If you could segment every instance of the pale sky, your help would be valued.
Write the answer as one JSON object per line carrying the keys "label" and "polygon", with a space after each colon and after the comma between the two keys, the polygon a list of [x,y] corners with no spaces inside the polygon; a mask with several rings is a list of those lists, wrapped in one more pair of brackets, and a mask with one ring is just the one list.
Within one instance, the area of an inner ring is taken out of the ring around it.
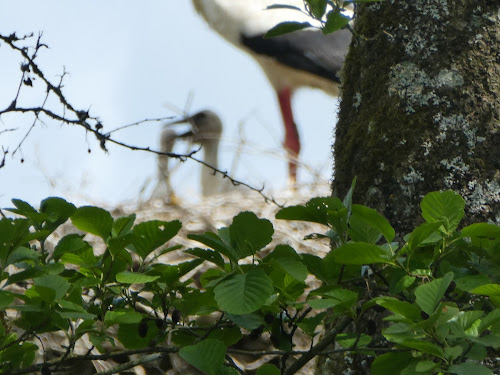
{"label": "pale sky", "polygon": [[[195,12],[189,0],[153,0],[139,3],[130,1],[45,1],[25,0],[21,2],[0,2],[0,30],[2,34],[37,32],[43,31],[43,42],[51,47],[40,51],[38,63],[49,79],[56,83],[64,67],[69,74],[65,77],[63,91],[72,105],[80,109],[90,109],[90,114],[101,119],[106,131],[143,119],[178,115],[165,105],[183,108],[191,92],[193,96],[190,113],[209,108],[221,117],[224,127],[220,161],[222,169],[230,169],[242,138],[241,127],[244,139],[234,176],[255,186],[278,190],[287,187],[287,165],[282,147],[283,126],[275,93],[259,67],[250,56],[229,44],[209,28]],[[61,196],[77,204],[103,204],[109,207],[124,202],[133,203],[147,196],[156,183],[156,157],[151,154],[123,149],[109,144],[109,154],[103,153],[92,135],[86,136],[83,130],[48,120],[43,124],[38,124],[15,156],[8,155],[5,168],[0,169],[0,207],[9,207],[11,198],[20,198],[36,206],[46,196]],[[294,110],[302,141],[301,161],[327,181],[331,175],[330,148],[338,104],[337,100],[315,90],[303,89],[294,95]],[[20,77],[20,56],[3,43],[0,48],[0,108],[6,108],[14,97]],[[173,178],[174,191],[185,199],[196,199],[199,191],[199,166],[188,160],[174,171]],[[12,153],[32,122],[31,116],[5,116],[0,117],[0,145],[8,148]],[[162,124],[152,123],[117,133],[117,139],[133,145],[157,147]],[[41,105],[44,94],[43,87],[35,80],[35,88],[23,87],[20,104]],[[317,178],[303,167],[299,172],[299,183],[307,183]],[[53,100],[51,107],[60,110]],[[12,132],[1,132],[12,128],[18,129]],[[184,146],[175,151],[185,151]]]}

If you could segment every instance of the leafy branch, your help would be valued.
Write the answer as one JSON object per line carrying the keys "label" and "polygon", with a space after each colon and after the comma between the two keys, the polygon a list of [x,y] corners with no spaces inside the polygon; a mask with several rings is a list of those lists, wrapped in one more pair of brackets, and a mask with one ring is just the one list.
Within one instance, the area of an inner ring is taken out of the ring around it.
{"label": "leafy branch", "polygon": [[[394,229],[381,215],[366,207],[352,203],[352,190],[343,201],[337,198],[314,198],[304,204],[281,209],[276,216],[281,219],[308,221],[322,224],[328,231],[323,236],[334,242],[333,251],[323,257],[306,253],[299,254],[289,245],[278,245],[266,252],[274,232],[271,222],[248,212],[239,213],[228,227],[220,228],[216,233],[190,234],[188,238],[202,245],[182,251],[194,257],[176,264],[162,263],[159,254],[180,250],[168,244],[181,229],[181,222],[154,220],[135,224],[135,214],[116,218],[102,208],[89,206],[77,207],[60,198],[48,198],[41,202],[39,211],[21,200],[13,200],[16,219],[4,217],[0,220],[0,373],[23,374],[41,370],[54,373],[73,366],[75,362],[133,357],[101,374],[110,374],[158,360],[167,355],[177,355],[201,372],[211,375],[224,371],[231,375],[247,373],[242,356],[274,361],[261,366],[258,373],[290,375],[298,373],[305,364],[321,356],[364,355],[371,364],[372,374],[396,373],[418,369],[425,375],[444,373],[490,373],[498,366],[490,355],[500,346],[499,281],[495,255],[500,245],[500,227],[481,222],[457,230],[464,215],[465,200],[452,191],[429,193],[421,202],[423,224],[413,230],[402,244],[394,242]],[[70,345],[59,345],[58,358],[34,363],[35,352],[45,351],[29,339],[63,331]],[[51,248],[41,251],[49,235],[68,220],[79,230],[101,238],[106,247],[99,256],[82,235],[70,231]],[[76,342],[86,334],[89,340],[86,354],[75,355]],[[383,312],[387,323],[381,327],[369,323],[373,316]],[[123,348],[110,353],[103,344],[108,341]],[[366,264],[378,271],[374,276],[364,275]],[[193,282],[191,275],[201,266],[199,284]],[[260,349],[246,347],[248,342],[259,345]],[[308,277],[316,282],[306,284]]]}

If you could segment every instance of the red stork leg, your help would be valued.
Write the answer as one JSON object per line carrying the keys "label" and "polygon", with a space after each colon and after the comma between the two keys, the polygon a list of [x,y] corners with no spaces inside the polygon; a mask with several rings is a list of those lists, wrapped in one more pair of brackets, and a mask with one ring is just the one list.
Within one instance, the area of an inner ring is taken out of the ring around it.
{"label": "red stork leg", "polygon": [[298,131],[294,121],[291,106],[291,94],[292,90],[288,87],[278,91],[278,97],[284,123],[285,127],[285,137],[284,146],[288,153],[289,173],[289,178],[292,185],[295,186],[297,177],[297,162],[300,149],[300,143]]}

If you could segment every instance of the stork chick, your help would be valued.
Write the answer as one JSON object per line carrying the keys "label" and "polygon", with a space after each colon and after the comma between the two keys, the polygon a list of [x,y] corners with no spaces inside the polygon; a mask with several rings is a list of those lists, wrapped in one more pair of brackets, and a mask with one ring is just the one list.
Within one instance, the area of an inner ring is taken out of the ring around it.
{"label": "stork chick", "polygon": [[[200,145],[203,152],[203,161],[211,167],[218,168],[218,159],[219,143],[222,132],[222,123],[219,117],[213,112],[208,110],[204,110],[184,119],[178,121],[173,124],[188,123],[191,125],[191,130],[177,137],[182,138],[189,139],[191,143]],[[217,194],[227,190],[226,179],[222,179],[220,175],[215,175],[213,170],[203,164],[201,171],[201,187],[203,196],[208,196]]]}
{"label": "stork chick", "polygon": [[[213,112],[208,110],[204,110],[186,118],[166,124],[161,136],[161,143],[160,148],[162,152],[172,152],[175,142],[181,139],[187,140],[193,144],[200,145],[203,153],[203,162],[214,168],[218,169],[218,161],[219,143],[222,132],[222,123],[219,117]],[[201,190],[203,196],[210,196],[228,191],[233,186],[228,179],[223,179],[220,173],[216,175],[212,169],[202,164],[201,169]],[[158,158],[158,174],[159,182],[152,195],[152,199],[162,199],[170,201],[173,193],[170,183],[170,172],[168,164],[168,157],[161,154]],[[183,134],[178,134],[171,129],[170,125],[187,124],[191,126],[190,130]]]}

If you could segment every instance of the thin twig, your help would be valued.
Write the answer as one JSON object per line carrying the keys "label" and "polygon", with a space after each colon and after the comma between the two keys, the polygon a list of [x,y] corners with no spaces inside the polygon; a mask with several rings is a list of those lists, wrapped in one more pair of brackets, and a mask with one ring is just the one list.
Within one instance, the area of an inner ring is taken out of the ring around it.
{"label": "thin twig", "polygon": [[[0,40],[3,41],[16,51],[20,53],[27,62],[23,67],[22,71],[27,71],[26,66],[37,76],[43,81],[47,88],[47,93],[42,105],[43,106],[28,108],[17,107],[17,96],[8,108],[0,111],[0,116],[5,113],[15,112],[26,113],[34,113],[35,119],[32,125],[16,148],[15,152],[19,150],[25,140],[29,135],[31,131],[36,124],[40,120],[39,115],[43,114],[55,120],[68,124],[81,126],[88,132],[92,133],[99,142],[102,149],[107,152],[106,144],[111,143],[136,151],[150,152],[159,155],[163,155],[184,161],[190,159],[212,170],[214,175],[219,174],[224,178],[226,178],[235,186],[243,186],[258,193],[267,203],[271,203],[281,208],[284,206],[278,203],[273,197],[267,196],[264,192],[265,187],[257,188],[249,184],[231,177],[228,172],[219,169],[195,157],[196,151],[184,155],[180,154],[162,152],[154,150],[149,147],[143,147],[131,145],[111,138],[111,134],[126,127],[134,126],[147,121],[159,121],[162,119],[148,119],[118,128],[106,133],[101,132],[103,126],[97,117],[90,116],[89,110],[77,110],[69,103],[62,92],[62,84],[66,71],[61,75],[61,79],[57,85],[52,84],[45,76],[34,60],[39,49],[47,45],[40,43],[41,35],[39,36],[35,50],[32,56],[28,53],[28,49],[24,47],[19,47],[14,43],[20,40],[24,40],[26,38],[19,38],[14,34],[7,37],[0,34]],[[60,115],[51,110],[44,108],[46,102],[50,93],[54,93],[56,95],[63,107],[63,115]],[[3,159],[0,163],[0,168],[5,165],[5,151]],[[66,116],[66,112],[70,112],[71,116]],[[23,73],[23,79],[21,79],[21,86],[25,75]]]}

